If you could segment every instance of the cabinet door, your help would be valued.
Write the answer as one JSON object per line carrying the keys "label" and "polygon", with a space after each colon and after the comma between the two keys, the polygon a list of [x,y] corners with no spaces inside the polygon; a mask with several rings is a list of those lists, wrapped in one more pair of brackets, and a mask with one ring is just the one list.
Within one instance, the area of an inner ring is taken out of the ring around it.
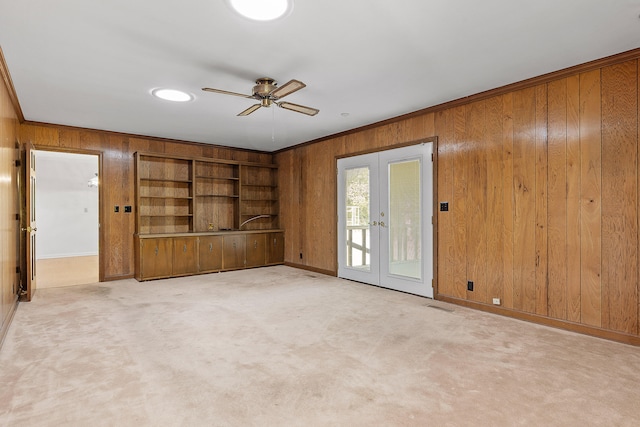
{"label": "cabinet door", "polygon": [[267,235],[267,255],[266,264],[284,263],[284,233],[272,233]]}
{"label": "cabinet door", "polygon": [[223,268],[226,269],[243,268],[245,265],[245,235],[225,235],[223,238]]}
{"label": "cabinet door", "polygon": [[173,238],[173,275],[180,275],[196,273],[198,270],[197,245],[197,238],[194,237]]}
{"label": "cabinet door", "polygon": [[250,267],[261,266],[265,264],[266,254],[266,234],[248,234],[246,237],[246,267]]}
{"label": "cabinet door", "polygon": [[212,271],[221,270],[223,266],[222,262],[223,260],[222,256],[223,250],[223,236],[206,236],[204,237],[200,237],[199,244],[199,271]]}
{"label": "cabinet door", "polygon": [[172,263],[173,247],[171,238],[153,238],[149,239],[140,239],[140,277],[142,280],[155,278],[170,277],[172,273]]}

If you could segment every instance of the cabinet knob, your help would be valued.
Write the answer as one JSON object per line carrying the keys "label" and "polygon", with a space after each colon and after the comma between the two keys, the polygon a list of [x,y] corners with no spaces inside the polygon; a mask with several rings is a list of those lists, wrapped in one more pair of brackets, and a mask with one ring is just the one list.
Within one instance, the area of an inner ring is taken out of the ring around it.
{"label": "cabinet knob", "polygon": [[209,252],[212,252],[212,248],[213,246],[211,242],[209,245]]}

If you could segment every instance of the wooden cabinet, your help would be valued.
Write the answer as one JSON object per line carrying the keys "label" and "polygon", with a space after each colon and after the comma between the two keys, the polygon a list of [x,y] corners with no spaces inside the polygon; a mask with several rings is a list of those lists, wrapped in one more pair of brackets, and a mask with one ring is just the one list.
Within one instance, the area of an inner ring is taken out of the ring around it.
{"label": "wooden cabinet", "polygon": [[173,238],[173,258],[172,275],[175,276],[193,274],[198,273],[198,260],[197,251],[198,241],[197,237],[181,237],[179,238]]}
{"label": "wooden cabinet", "polygon": [[203,236],[199,238],[199,272],[209,272],[222,270],[223,266],[223,260],[222,256],[223,250],[223,236]]}
{"label": "wooden cabinet", "polygon": [[284,263],[284,248],[283,235],[279,229],[278,178],[277,165],[209,158],[176,156],[136,152],[135,157],[136,203],[135,209],[136,221],[136,279],[143,280]]}
{"label": "wooden cabinet", "polygon": [[284,233],[281,232],[266,234],[267,243],[266,260],[265,264],[269,265],[276,264],[280,264],[284,262]]}
{"label": "wooden cabinet", "polygon": [[233,234],[223,236],[223,269],[236,269],[245,267],[245,244],[246,240],[244,234]]}
{"label": "wooden cabinet", "polygon": [[136,258],[136,279],[143,280],[158,278],[163,278],[172,276],[173,243],[172,239],[162,238],[151,238],[149,239],[139,239],[136,245],[136,248],[139,255]]}
{"label": "wooden cabinet", "polygon": [[258,234],[248,234],[246,237],[246,267],[253,267],[265,265],[266,255],[266,235],[262,233]]}
{"label": "wooden cabinet", "polygon": [[203,273],[279,264],[284,263],[284,235],[280,230],[259,232],[252,231],[150,235],[135,235],[136,279],[139,281]]}

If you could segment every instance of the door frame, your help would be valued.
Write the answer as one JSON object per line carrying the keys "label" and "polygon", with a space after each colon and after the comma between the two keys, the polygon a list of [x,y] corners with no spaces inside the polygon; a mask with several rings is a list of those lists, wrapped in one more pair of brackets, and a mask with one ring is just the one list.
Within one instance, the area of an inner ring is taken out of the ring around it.
{"label": "door frame", "polygon": [[[103,155],[103,151],[97,150],[69,148],[61,147],[43,146],[39,146],[29,142],[25,142],[20,152],[37,151],[45,151],[74,154],[93,155],[97,156],[98,164],[98,253],[98,277],[100,282],[104,281],[105,275],[105,250],[104,252],[105,241],[104,212],[104,194]],[[36,289],[29,289],[25,283],[24,295],[25,301],[30,301]],[[26,210],[26,202],[30,195],[25,192],[21,205],[21,214],[30,215]],[[25,249],[21,254],[21,265],[27,265],[30,261],[30,255]],[[24,184],[26,190],[26,181]]]}
{"label": "door frame", "polygon": [[338,159],[351,157],[411,146],[426,143],[432,143],[432,185],[433,205],[432,210],[433,214],[432,218],[433,230],[432,248],[433,260],[432,268],[433,272],[432,286],[433,292],[433,299],[437,299],[438,295],[438,242],[439,238],[438,233],[438,187],[438,157],[439,149],[437,136],[430,136],[432,137],[423,138],[406,142],[394,144],[342,154],[334,156],[335,179],[333,188],[336,189],[334,204],[334,223],[336,227],[334,236],[335,260],[335,266],[334,275],[338,276],[338,265],[339,261],[338,246],[339,242],[338,235],[338,194],[337,190],[338,180],[338,167],[337,163]]}

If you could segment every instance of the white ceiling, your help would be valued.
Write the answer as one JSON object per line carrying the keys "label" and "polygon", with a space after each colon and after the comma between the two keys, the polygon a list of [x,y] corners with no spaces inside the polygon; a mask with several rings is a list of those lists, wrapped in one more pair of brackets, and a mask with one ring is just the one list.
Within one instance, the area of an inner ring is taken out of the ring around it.
{"label": "white ceiling", "polygon": [[[291,16],[272,23],[253,22],[235,15],[224,0],[0,0],[0,42],[26,120],[271,151],[330,135],[599,58],[640,47],[640,0],[393,0],[296,0]],[[250,94],[256,79],[267,75],[282,84],[295,77],[308,85],[285,100],[317,108],[321,111],[315,118],[274,107],[261,109],[246,117],[235,116],[255,102],[251,100],[200,91],[203,86]],[[160,87],[180,89],[195,95],[193,102],[172,103],[151,97],[150,90]]]}

